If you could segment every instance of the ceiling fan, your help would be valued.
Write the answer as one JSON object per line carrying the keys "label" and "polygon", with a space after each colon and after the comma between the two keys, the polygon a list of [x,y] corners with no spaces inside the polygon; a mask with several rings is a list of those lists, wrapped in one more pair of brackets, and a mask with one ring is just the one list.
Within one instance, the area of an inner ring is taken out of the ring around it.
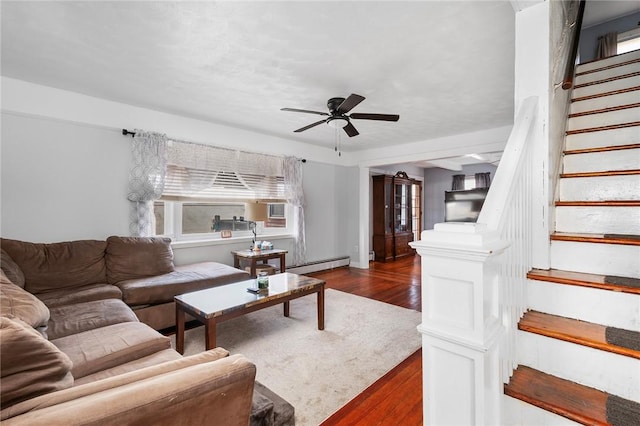
{"label": "ceiling fan", "polygon": [[350,137],[360,134],[350,121],[352,119],[359,119],[383,121],[399,121],[399,115],[389,114],[357,113],[346,114],[366,98],[356,94],[352,94],[345,99],[340,97],[331,98],[326,102],[330,113],[317,111],[289,108],[282,108],[283,111],[299,112],[327,116],[327,118],[321,120],[296,130],[293,132],[302,132],[319,125],[325,123],[336,129],[343,128],[346,134]]}

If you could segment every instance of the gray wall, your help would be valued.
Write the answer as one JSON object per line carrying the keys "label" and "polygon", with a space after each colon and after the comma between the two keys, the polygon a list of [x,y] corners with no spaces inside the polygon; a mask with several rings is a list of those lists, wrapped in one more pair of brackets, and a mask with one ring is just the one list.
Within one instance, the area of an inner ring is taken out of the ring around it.
{"label": "gray wall", "polygon": [[490,164],[479,164],[473,165],[463,166],[462,171],[454,171],[446,169],[436,168],[426,168],[424,174],[423,193],[424,191],[424,230],[432,229],[436,223],[444,222],[445,214],[445,206],[444,202],[445,192],[451,190],[452,176],[458,174],[472,175],[476,173],[490,172],[492,181],[497,167]]}
{"label": "gray wall", "polygon": [[[579,53],[580,59],[580,63],[584,63],[593,60],[595,56],[597,45],[597,38],[600,36],[612,31],[623,32],[637,28],[640,21],[640,12],[639,12],[587,28],[583,28],[580,37]],[[587,2],[586,7],[589,8],[589,2]]]}

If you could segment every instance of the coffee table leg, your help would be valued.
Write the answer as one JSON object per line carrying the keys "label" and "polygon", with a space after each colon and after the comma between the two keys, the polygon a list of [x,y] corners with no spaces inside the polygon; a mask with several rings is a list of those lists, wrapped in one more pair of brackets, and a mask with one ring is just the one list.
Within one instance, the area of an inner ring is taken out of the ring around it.
{"label": "coffee table leg", "polygon": [[176,349],[180,354],[184,354],[184,345],[185,323],[185,314],[183,310],[176,304]]}
{"label": "coffee table leg", "polygon": [[212,349],[216,347],[216,322],[215,318],[205,321],[205,329],[206,339],[205,337],[206,343],[205,341],[206,350]]}
{"label": "coffee table leg", "polygon": [[318,293],[317,298],[318,320],[318,330],[324,330],[324,287],[322,287]]}
{"label": "coffee table leg", "polygon": [[284,315],[285,317],[289,317],[290,313],[290,306],[289,301],[287,301],[283,303],[284,309]]}

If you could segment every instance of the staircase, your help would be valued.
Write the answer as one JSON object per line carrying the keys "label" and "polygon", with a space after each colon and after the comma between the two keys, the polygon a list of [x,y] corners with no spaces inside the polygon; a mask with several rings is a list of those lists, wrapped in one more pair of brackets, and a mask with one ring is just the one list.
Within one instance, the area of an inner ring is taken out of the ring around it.
{"label": "staircase", "polygon": [[566,136],[562,173],[559,180],[555,213],[555,231],[551,236],[551,270],[531,270],[528,275],[527,301],[529,309],[519,323],[518,367],[504,390],[506,395],[532,405],[507,399],[517,410],[526,411],[531,424],[570,424],[574,422],[587,424],[640,425],[640,50],[578,66]]}

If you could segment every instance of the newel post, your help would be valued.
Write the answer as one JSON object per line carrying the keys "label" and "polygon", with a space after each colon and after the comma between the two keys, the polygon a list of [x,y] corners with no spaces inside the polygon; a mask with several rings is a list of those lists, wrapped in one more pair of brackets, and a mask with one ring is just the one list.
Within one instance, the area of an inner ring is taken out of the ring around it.
{"label": "newel post", "polygon": [[500,377],[499,344],[503,329],[500,322],[499,301],[499,258],[507,246],[495,232],[487,231],[484,225],[472,223],[437,223],[434,230],[424,231],[421,240],[411,244],[421,257],[422,297],[422,322],[418,329],[422,336],[423,358],[423,417],[425,425],[491,425],[500,424],[500,405],[502,386]]}

